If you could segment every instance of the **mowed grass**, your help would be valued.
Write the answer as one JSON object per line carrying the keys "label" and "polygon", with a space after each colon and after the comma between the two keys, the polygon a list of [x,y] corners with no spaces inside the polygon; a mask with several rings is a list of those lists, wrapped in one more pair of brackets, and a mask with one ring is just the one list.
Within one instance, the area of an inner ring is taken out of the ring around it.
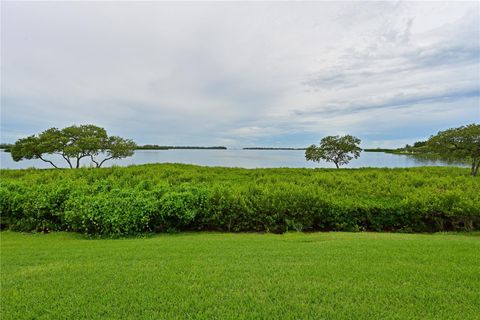
{"label": "mowed grass", "polygon": [[1,232],[1,319],[321,319],[480,319],[480,234],[420,234],[356,233],[289,233],[281,235],[267,234],[182,233],[172,235],[164,234],[151,237],[110,240],[90,240],[74,233],[29,234]]}

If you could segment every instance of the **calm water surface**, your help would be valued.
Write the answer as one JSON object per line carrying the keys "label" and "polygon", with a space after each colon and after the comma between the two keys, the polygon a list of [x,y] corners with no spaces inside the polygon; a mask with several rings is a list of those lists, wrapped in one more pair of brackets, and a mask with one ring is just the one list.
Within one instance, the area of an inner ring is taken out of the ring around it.
{"label": "calm water surface", "polygon": [[[318,163],[306,162],[303,150],[240,150],[230,149],[228,150],[137,150],[133,156],[125,159],[107,161],[103,166],[110,166],[114,165],[125,166],[137,164],[158,163],[181,163],[208,166],[239,167],[248,168],[275,168],[279,167],[302,168],[312,168],[316,167],[335,168],[334,164],[323,162]],[[409,156],[375,152],[362,152],[360,158],[353,160],[345,167],[349,168],[370,167],[406,167],[429,166],[464,166],[458,163],[449,163],[438,160],[429,160],[419,159]],[[0,155],[0,168],[6,169],[39,168],[51,168],[51,165],[40,160],[25,160],[18,162],[13,161],[10,154],[1,150]],[[47,158],[60,166],[66,167],[65,161],[59,156],[51,156]],[[83,158],[82,166],[92,166],[91,162]]]}

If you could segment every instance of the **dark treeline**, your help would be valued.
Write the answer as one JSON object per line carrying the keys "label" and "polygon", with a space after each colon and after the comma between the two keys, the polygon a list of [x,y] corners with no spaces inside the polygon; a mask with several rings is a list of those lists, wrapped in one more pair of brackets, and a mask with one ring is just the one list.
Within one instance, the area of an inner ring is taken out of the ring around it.
{"label": "dark treeline", "polygon": [[14,144],[4,143],[0,143],[0,149],[3,149],[8,152],[10,151],[13,145]]}
{"label": "dark treeline", "polygon": [[138,150],[159,150],[180,149],[206,149],[221,150],[225,150],[228,148],[224,146],[210,146],[206,147],[202,146],[164,146],[154,145],[146,144],[148,145],[138,146],[135,148]]}
{"label": "dark treeline", "polygon": [[400,154],[429,154],[434,153],[430,149],[427,144],[427,141],[418,141],[413,144],[414,145],[407,144],[403,147],[393,149],[391,148],[375,148],[363,149],[363,151],[368,152],[382,152]]}

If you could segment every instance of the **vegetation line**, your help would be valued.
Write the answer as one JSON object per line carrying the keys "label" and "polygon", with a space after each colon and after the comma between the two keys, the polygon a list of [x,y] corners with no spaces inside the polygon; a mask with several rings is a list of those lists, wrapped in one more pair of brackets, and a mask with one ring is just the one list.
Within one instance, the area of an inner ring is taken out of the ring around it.
{"label": "vegetation line", "polygon": [[95,169],[83,168],[72,170],[1,170],[0,200],[1,224],[3,228],[22,231],[45,231],[60,230],[114,237],[155,232],[168,232],[186,230],[210,230],[236,232],[246,231],[282,233],[289,230],[306,231],[393,231],[402,232],[467,231],[480,229],[480,179],[471,179],[467,168],[431,167],[400,169],[369,168],[359,169],[249,169],[210,167],[174,164],[146,165]]}

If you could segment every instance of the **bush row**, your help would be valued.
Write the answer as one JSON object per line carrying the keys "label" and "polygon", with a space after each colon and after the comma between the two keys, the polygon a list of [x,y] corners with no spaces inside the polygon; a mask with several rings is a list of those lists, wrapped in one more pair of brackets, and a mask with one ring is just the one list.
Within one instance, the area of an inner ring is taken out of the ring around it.
{"label": "bush row", "polygon": [[120,168],[65,170],[1,170],[2,182],[0,188],[1,227],[22,231],[35,231],[64,230],[84,233],[90,235],[121,236],[155,232],[169,232],[177,230],[200,230],[276,232],[281,233],[289,230],[306,231],[381,231],[426,232],[450,230],[480,230],[480,180],[469,177],[467,169],[447,168],[314,170],[310,169],[241,169],[211,168],[182,165],[147,165]]}

